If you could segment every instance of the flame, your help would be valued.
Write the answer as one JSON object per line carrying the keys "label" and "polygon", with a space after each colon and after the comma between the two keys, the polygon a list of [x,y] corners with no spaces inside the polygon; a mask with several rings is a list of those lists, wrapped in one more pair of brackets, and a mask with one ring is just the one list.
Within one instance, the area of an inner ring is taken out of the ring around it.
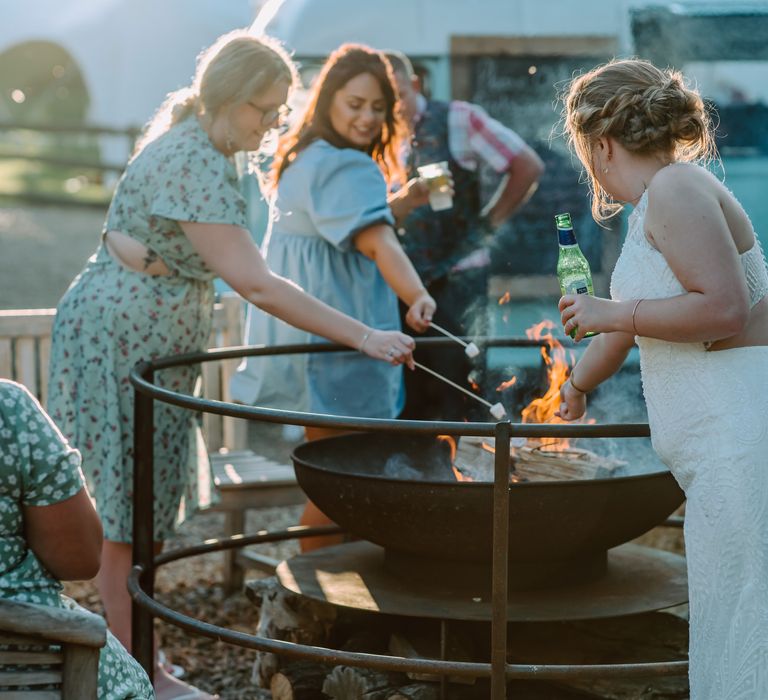
{"label": "flame", "polygon": [[464,474],[457,469],[455,465],[451,465],[452,467],[453,473],[456,479],[456,481],[460,482],[464,481],[468,482],[475,481],[469,476]]}
{"label": "flame", "polygon": [[[554,414],[560,404],[560,388],[568,377],[570,365],[566,357],[566,352],[561,343],[554,338],[551,331],[554,327],[554,323],[546,319],[525,331],[529,339],[544,340],[546,345],[540,349],[546,367],[549,385],[544,395],[531,401],[522,411],[522,423],[548,423],[561,424],[566,422]],[[549,450],[562,451],[570,447],[568,439],[554,438],[541,438],[537,440],[541,446],[546,446]]]}
{"label": "flame", "polygon": [[496,389],[497,392],[501,392],[515,385],[517,381],[517,376],[513,376],[508,380],[502,382]]}
{"label": "flame", "polygon": [[448,444],[450,448],[450,455],[451,467],[456,481],[474,481],[470,476],[464,474],[456,468],[455,463],[454,465],[457,449],[457,442],[452,436],[446,435],[438,435],[436,440]]}
{"label": "flame", "polygon": [[452,436],[448,435],[438,435],[437,438],[438,441],[443,442],[449,445],[450,451],[450,455],[451,463],[453,464],[456,454],[457,449],[457,445],[456,441]]}
{"label": "flame", "polygon": [[507,291],[499,298],[498,303],[499,305],[503,305],[509,303],[511,299],[511,295],[509,291]]}

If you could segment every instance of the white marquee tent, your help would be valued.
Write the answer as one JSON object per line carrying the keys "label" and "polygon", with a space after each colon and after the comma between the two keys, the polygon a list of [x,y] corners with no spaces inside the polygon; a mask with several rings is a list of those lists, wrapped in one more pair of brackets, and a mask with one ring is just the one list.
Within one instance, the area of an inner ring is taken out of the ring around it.
{"label": "white marquee tent", "polygon": [[249,26],[255,15],[255,0],[25,0],[0,0],[0,52],[28,41],[43,40],[58,44],[72,56],[82,72],[90,98],[89,122],[117,127],[141,125],[148,119],[167,93],[188,84],[194,71],[196,55],[219,35],[234,28]]}

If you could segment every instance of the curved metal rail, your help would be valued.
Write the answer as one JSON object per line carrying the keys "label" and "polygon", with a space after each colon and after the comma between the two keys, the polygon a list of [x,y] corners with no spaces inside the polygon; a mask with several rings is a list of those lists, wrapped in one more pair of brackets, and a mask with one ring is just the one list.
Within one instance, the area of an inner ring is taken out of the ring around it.
{"label": "curved metal rail", "polygon": [[[689,666],[687,661],[591,665],[527,665],[506,663],[507,635],[506,613],[508,566],[507,557],[509,505],[508,498],[510,459],[509,443],[512,437],[593,438],[649,437],[648,424],[569,425],[422,421],[349,417],[239,405],[181,394],[154,384],[154,372],[170,367],[251,356],[350,351],[346,346],[327,344],[303,344],[299,345],[236,347],[168,357],[140,363],[131,371],[130,380],[135,389],[134,442],[134,566],[127,584],[134,602],[132,615],[133,653],[151,676],[153,670],[152,629],[154,616],[190,632],[248,648],[331,664],[344,664],[374,669],[490,678],[492,700],[506,699],[506,680],[529,678],[543,679],[642,678],[685,675]],[[341,651],[286,642],[228,630],[181,614],[154,600],[155,568],[171,561],[216,551],[331,532],[339,532],[338,528],[293,528],[277,533],[263,533],[224,539],[153,556],[153,404],[154,399],[196,411],[260,421],[366,431],[494,437],[496,454],[494,475],[491,652],[490,664],[414,659]],[[481,338],[474,341],[484,347],[542,347],[542,341],[516,338]],[[417,346],[446,345],[452,341],[444,338],[417,339]]]}

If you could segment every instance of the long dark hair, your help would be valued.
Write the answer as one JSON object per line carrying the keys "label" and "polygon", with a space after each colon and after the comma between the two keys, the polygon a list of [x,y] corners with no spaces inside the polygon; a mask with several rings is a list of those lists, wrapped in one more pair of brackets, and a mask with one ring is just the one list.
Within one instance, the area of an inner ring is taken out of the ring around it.
{"label": "long dark hair", "polygon": [[405,173],[399,158],[400,148],[405,131],[404,127],[396,112],[397,96],[394,77],[390,64],[383,54],[364,45],[347,43],[335,50],[328,58],[312,89],[306,109],[301,120],[280,139],[272,168],[273,185],[276,185],[285,170],[301,151],[317,139],[324,139],[338,148],[355,147],[335,131],[330,120],[330,110],[334,95],[352,79],[361,74],[370,74],[378,81],[386,102],[386,115],[381,131],[365,150],[378,165],[388,183],[395,175],[405,182]]}

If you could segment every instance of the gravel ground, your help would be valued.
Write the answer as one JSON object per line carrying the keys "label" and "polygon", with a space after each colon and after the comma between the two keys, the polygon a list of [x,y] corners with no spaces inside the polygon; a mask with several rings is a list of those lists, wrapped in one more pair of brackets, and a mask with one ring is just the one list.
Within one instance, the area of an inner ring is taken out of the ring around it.
{"label": "gravel ground", "polygon": [[[241,594],[225,595],[222,585],[222,554],[217,553],[174,562],[160,569],[156,583],[157,600],[178,612],[212,624],[247,633],[255,632],[257,618],[253,605]],[[258,695],[258,689],[250,681],[253,651],[192,635],[165,622],[156,622],[162,647],[171,660],[186,670],[185,680],[209,692],[218,692],[223,700],[250,700]],[[198,514],[183,526],[176,537],[167,544],[169,549],[195,544],[209,538],[223,536],[223,515],[219,513]],[[281,530],[296,523],[300,514],[300,507],[253,510],[248,514],[246,532],[255,532],[260,529]],[[65,584],[65,592],[91,611],[103,614],[103,608],[94,584],[90,581]],[[260,552],[278,559],[289,557],[298,552],[298,545],[292,541],[259,547]],[[259,576],[258,572],[250,572],[252,577]]]}
{"label": "gravel ground", "polygon": [[[226,596],[222,586],[223,554],[216,553],[173,562],[161,568],[156,581],[157,599],[176,611],[206,622],[251,634],[256,630],[257,617],[253,606],[242,593]],[[187,633],[163,622],[156,622],[162,646],[171,661],[186,669],[185,680],[211,693],[218,693],[223,700],[250,700],[261,697],[271,697],[268,691],[261,691],[250,681],[253,651]],[[167,550],[187,546],[224,535],[223,513],[198,513],[182,526],[175,537],[167,543]],[[281,426],[253,423],[249,429],[249,447],[272,459],[288,463],[290,450],[297,442],[283,439]],[[297,523],[301,512],[300,506],[250,510],[246,518],[246,533],[254,533],[262,529],[273,531],[282,530]],[[100,614],[104,612],[94,582],[65,583],[65,592],[85,607]],[[291,557],[300,550],[296,541],[259,545],[258,552],[280,560]],[[255,578],[264,575],[252,570],[248,576]]]}

